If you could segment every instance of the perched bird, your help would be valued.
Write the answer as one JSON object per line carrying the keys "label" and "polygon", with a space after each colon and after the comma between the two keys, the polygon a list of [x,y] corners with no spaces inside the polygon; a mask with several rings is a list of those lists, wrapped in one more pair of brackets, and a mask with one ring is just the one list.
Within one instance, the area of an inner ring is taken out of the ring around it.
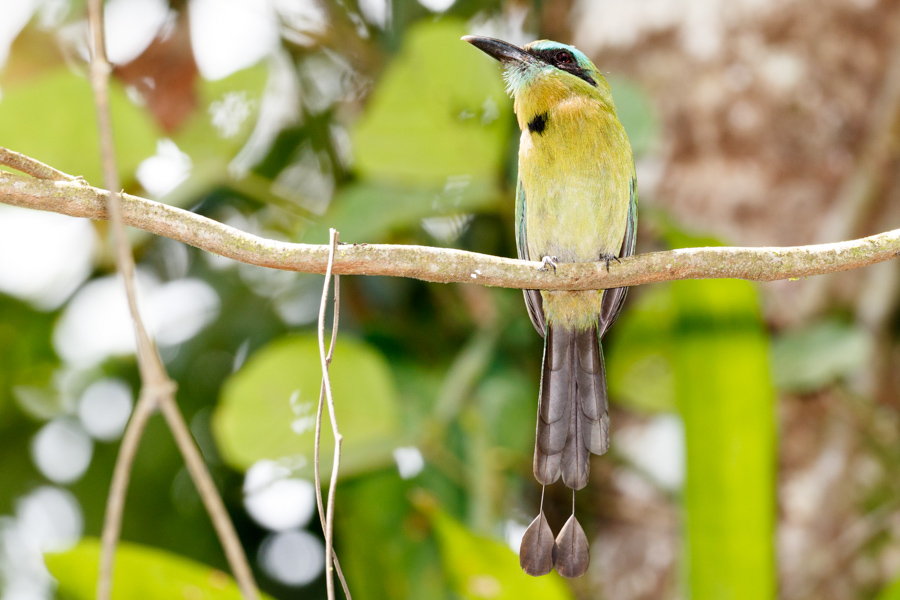
{"label": "perched bird", "polygon": [[[521,130],[516,208],[516,233],[518,257],[527,260],[542,260],[545,268],[555,269],[559,262],[605,262],[607,270],[611,261],[633,254],[637,222],[637,193],[633,155],[626,133],[618,118],[608,82],[586,56],[572,46],[546,40],[535,41],[521,48],[494,38],[467,36],[462,38],[502,63],[509,93],[514,97],[514,110]],[[573,512],[555,540],[542,511],[527,529],[520,553],[521,567],[531,575],[544,575],[554,568],[565,577],[583,576],[590,560],[586,535],[574,515],[574,491],[587,485],[590,453],[603,454],[609,447],[609,418],[604,364],[600,341],[621,310],[627,288],[594,291],[524,291],[531,322],[545,339],[534,458],[534,477],[545,486],[561,477],[565,485],[573,489]]]}

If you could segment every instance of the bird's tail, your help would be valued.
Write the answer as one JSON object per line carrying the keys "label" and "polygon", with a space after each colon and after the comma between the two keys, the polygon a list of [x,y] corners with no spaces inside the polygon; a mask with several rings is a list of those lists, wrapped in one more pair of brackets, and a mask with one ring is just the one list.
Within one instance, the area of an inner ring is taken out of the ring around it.
{"label": "bird's tail", "polygon": [[561,474],[565,485],[576,490],[587,486],[590,453],[603,454],[609,447],[609,419],[604,361],[596,326],[584,331],[548,326],[545,340],[534,461],[534,475],[539,482],[546,485],[555,482]]}

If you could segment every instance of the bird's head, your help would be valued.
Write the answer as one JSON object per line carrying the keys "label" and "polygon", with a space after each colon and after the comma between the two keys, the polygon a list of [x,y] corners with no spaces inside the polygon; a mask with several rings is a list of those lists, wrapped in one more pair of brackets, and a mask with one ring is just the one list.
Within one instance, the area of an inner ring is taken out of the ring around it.
{"label": "bird's head", "polygon": [[607,81],[586,55],[572,46],[548,40],[538,40],[521,47],[494,38],[464,35],[463,39],[499,61],[504,67],[504,74],[508,90],[518,103],[526,96],[536,95],[542,97],[552,96],[561,99],[572,94],[593,97],[613,108],[612,97]]}

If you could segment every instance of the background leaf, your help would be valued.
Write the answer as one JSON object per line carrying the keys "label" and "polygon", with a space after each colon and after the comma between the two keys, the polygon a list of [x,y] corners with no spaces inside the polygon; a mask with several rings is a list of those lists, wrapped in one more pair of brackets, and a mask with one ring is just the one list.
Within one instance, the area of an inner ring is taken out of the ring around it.
{"label": "background leaf", "polygon": [[[245,470],[260,459],[292,458],[300,473],[311,475],[314,443],[314,427],[321,377],[317,337],[313,333],[278,339],[255,353],[241,369],[226,381],[212,423],[216,440],[226,461],[235,468]],[[390,370],[384,358],[370,346],[344,335],[339,338],[331,368],[331,377],[338,421],[343,438],[341,476],[350,476],[390,461],[391,450],[399,444],[396,393]],[[329,473],[333,447],[327,410],[324,415],[321,456],[323,473]]]}
{"label": "background leaf", "polygon": [[510,130],[510,100],[505,93],[497,62],[481,55],[459,39],[468,32],[463,23],[452,19],[419,23],[409,29],[400,52],[388,67],[369,101],[368,110],[352,132],[357,167],[362,177],[374,181],[405,185],[415,185],[442,189],[448,176],[469,176],[474,182],[493,183],[505,153],[507,136]]}
{"label": "background leaf", "polygon": [[607,81],[611,87],[618,117],[627,133],[635,158],[639,158],[650,150],[659,132],[659,119],[649,97],[637,84],[626,78],[615,76],[606,76]]}
{"label": "background leaf", "polygon": [[[769,365],[768,335],[761,318],[755,285],[737,280],[702,280],[654,286],[629,307],[616,331],[610,354],[610,386],[613,396],[640,410],[653,411],[678,409],[684,422],[686,445],[685,507],[686,511],[685,557],[691,598],[761,599],[774,597],[776,589],[773,531],[775,524],[775,395]],[[695,238],[671,229],[667,234],[673,247],[717,245],[715,240]]]}
{"label": "background leaf", "polygon": [[[116,556],[112,599],[117,600],[169,600],[176,598],[195,600],[240,600],[242,596],[235,582],[228,574],[175,554],[148,547],[126,542],[120,542]],[[67,552],[44,555],[47,567],[59,583],[58,596],[61,600],[91,600],[95,597],[100,548],[99,540],[87,538]],[[262,594],[263,600],[270,599],[268,595]]]}
{"label": "background leaf", "polygon": [[555,572],[537,579],[525,574],[519,566],[515,553],[507,546],[498,541],[473,534],[462,525],[440,509],[425,504],[425,512],[429,517],[437,537],[444,569],[449,575],[454,592],[460,597],[475,600],[568,600],[571,596],[562,578]]}
{"label": "background leaf", "polygon": [[468,180],[461,180],[459,186],[439,191],[416,188],[401,188],[372,184],[362,184],[347,187],[339,196],[323,223],[304,233],[304,240],[312,244],[328,237],[328,228],[334,228],[341,232],[341,240],[348,243],[373,243],[386,239],[395,229],[412,226],[417,227],[423,218],[439,215],[457,215],[483,208],[497,199],[498,195],[491,185],[469,185]]}
{"label": "background leaf", "polygon": [[802,392],[813,391],[860,370],[871,361],[873,350],[873,341],[870,334],[860,327],[833,321],[824,321],[803,329],[790,331],[773,340],[771,359],[774,379],[780,389]]}
{"label": "background leaf", "polygon": [[[61,67],[37,78],[3,90],[3,97],[0,103],[0,139],[3,145],[35,158],[69,174],[82,176],[93,185],[101,185],[102,179],[100,167],[95,111],[90,84],[87,79],[68,68]],[[159,129],[145,110],[137,106],[128,98],[120,85],[113,84],[110,89],[110,101],[119,173],[124,182],[130,180],[139,163],[155,153]]]}

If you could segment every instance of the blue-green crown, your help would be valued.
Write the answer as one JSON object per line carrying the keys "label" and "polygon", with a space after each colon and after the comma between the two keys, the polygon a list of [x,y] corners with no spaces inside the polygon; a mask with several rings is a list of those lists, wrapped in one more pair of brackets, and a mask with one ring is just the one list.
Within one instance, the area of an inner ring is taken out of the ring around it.
{"label": "blue-green crown", "polygon": [[524,87],[530,84],[539,73],[545,69],[558,69],[581,79],[593,87],[605,86],[605,82],[597,69],[584,53],[572,46],[549,40],[537,40],[523,47],[522,50],[534,59],[529,61],[516,61],[507,63],[506,78],[510,93],[514,95]]}
{"label": "blue-green crown", "polygon": [[537,40],[526,45],[523,49],[528,52],[543,59],[548,63],[553,64],[552,57],[560,51],[565,51],[571,54],[575,61],[576,67],[586,71],[597,71],[594,65],[583,52],[572,46],[550,40]]}

